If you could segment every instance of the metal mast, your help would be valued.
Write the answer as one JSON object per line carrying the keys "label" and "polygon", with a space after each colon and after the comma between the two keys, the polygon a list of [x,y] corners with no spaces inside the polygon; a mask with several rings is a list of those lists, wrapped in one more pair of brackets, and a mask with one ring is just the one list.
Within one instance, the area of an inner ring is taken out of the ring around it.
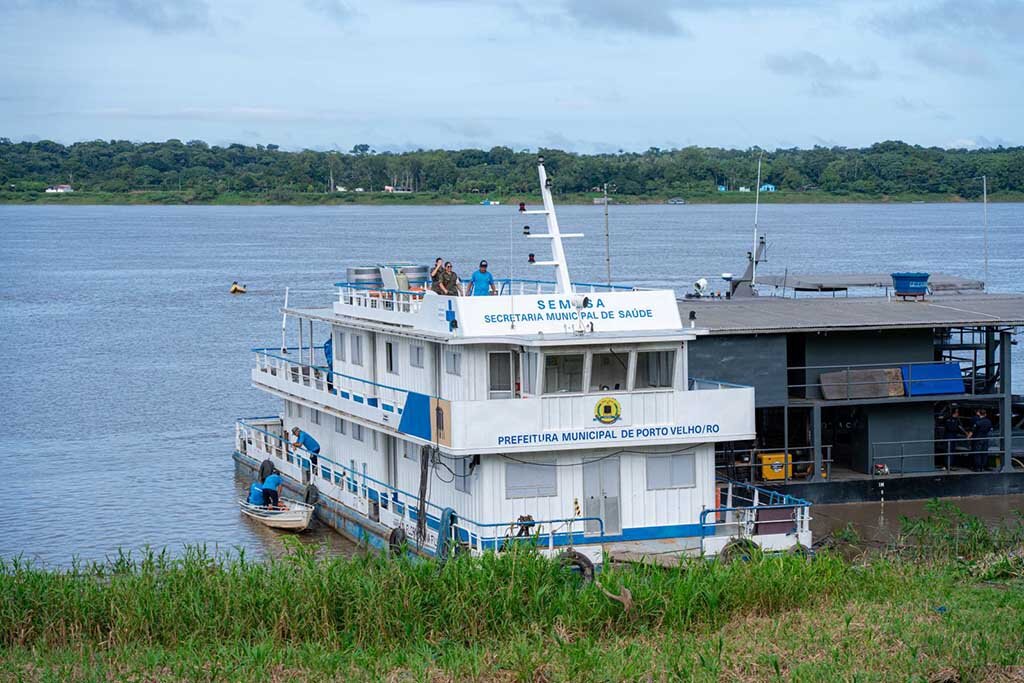
{"label": "metal mast", "polygon": [[527,238],[551,239],[552,261],[536,261],[533,265],[544,266],[554,266],[556,270],[556,279],[557,293],[565,295],[572,295],[572,286],[562,242],[563,238],[583,237],[583,233],[573,233],[561,234],[550,189],[551,182],[546,173],[543,157],[538,157],[538,171],[544,208],[543,210],[526,210],[524,205],[520,204],[520,213],[527,215],[545,215],[548,232],[544,234],[528,234]]}

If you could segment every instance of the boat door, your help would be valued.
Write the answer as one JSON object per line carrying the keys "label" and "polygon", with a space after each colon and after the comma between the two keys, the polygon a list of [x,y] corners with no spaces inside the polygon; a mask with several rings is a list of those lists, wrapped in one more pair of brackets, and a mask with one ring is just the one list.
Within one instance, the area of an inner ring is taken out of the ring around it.
{"label": "boat door", "polygon": [[391,486],[397,488],[398,484],[397,438],[387,434],[381,434],[384,441],[384,449],[386,472],[386,483]]}
{"label": "boat door", "polygon": [[[617,456],[585,462],[583,468],[584,517],[600,517],[604,522],[604,530],[606,535],[617,535],[621,533],[620,503],[620,460]],[[587,521],[585,525],[585,532],[596,534],[601,530],[597,521]]]}

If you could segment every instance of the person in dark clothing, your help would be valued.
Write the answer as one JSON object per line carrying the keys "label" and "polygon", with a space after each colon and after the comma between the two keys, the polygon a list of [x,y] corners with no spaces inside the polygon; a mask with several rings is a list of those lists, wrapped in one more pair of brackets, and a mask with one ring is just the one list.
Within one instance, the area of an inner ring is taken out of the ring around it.
{"label": "person in dark clothing", "polygon": [[946,463],[948,467],[952,465],[952,456],[956,451],[958,446],[962,445],[967,434],[962,424],[959,409],[958,407],[953,407],[950,413],[943,422],[944,434],[944,451],[947,455]]}
{"label": "person in dark clothing", "polygon": [[988,460],[988,453],[989,441],[988,436],[994,426],[987,415],[987,410],[983,408],[979,408],[973,421],[972,428],[968,436],[970,437],[971,452],[973,457],[973,470],[977,472],[985,471],[984,470]]}
{"label": "person in dark clothing", "polygon": [[446,293],[443,289],[440,283],[444,270],[444,263],[442,258],[438,257],[430,271],[431,284],[431,288],[435,293],[442,294]]}

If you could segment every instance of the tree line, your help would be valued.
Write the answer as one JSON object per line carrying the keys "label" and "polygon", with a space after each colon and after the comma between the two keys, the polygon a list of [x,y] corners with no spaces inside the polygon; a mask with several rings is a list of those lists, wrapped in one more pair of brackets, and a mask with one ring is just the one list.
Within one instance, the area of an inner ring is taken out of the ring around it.
{"label": "tree line", "polygon": [[78,191],[121,193],[146,190],[181,191],[196,201],[209,201],[224,193],[248,193],[284,198],[290,193],[313,193],[344,190],[382,191],[385,186],[437,194],[481,193],[507,197],[536,192],[536,157],[543,154],[557,193],[591,193],[607,183],[614,194],[641,197],[663,197],[715,193],[721,185],[729,190],[755,185],[758,159],[763,154],[762,183],[770,183],[781,191],[865,195],[931,194],[977,198],[982,194],[980,176],[987,176],[990,192],[1024,192],[1024,147],[967,150],[916,146],[897,141],[880,142],[865,148],[826,147],[779,149],[772,151],[692,147],[603,154],[577,154],[554,149],[516,151],[508,148],[379,152],[362,143],[347,151],[284,151],[274,144],[212,146],[200,140],[154,142],[90,141],[64,145],[53,141],[15,142],[0,137],[0,189],[4,192],[39,192],[51,184],[69,183]]}

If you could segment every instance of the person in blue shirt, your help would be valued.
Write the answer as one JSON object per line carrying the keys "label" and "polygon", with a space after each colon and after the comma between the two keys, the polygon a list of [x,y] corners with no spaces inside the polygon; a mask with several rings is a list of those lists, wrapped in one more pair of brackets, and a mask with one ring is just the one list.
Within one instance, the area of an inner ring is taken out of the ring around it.
{"label": "person in blue shirt", "polygon": [[291,431],[296,440],[288,443],[295,447],[301,447],[311,454],[310,460],[313,465],[316,465],[318,460],[317,456],[320,451],[320,444],[311,435],[295,426]]}
{"label": "person in blue shirt", "polygon": [[254,505],[261,506],[265,505],[265,499],[261,483],[255,481],[250,488],[248,499],[247,503]]}
{"label": "person in blue shirt", "polygon": [[283,489],[283,478],[275,471],[268,476],[260,486],[265,505],[272,507],[280,507],[280,495]]}
{"label": "person in blue shirt", "polygon": [[468,288],[467,295],[478,296],[485,296],[498,293],[494,284],[493,275],[487,270],[488,264],[486,260],[482,260],[479,265],[479,269],[472,274]]}
{"label": "person in blue shirt", "polygon": [[323,345],[323,349],[325,356],[328,371],[327,378],[327,387],[329,393],[334,393],[333,380],[333,335],[327,338]]}

